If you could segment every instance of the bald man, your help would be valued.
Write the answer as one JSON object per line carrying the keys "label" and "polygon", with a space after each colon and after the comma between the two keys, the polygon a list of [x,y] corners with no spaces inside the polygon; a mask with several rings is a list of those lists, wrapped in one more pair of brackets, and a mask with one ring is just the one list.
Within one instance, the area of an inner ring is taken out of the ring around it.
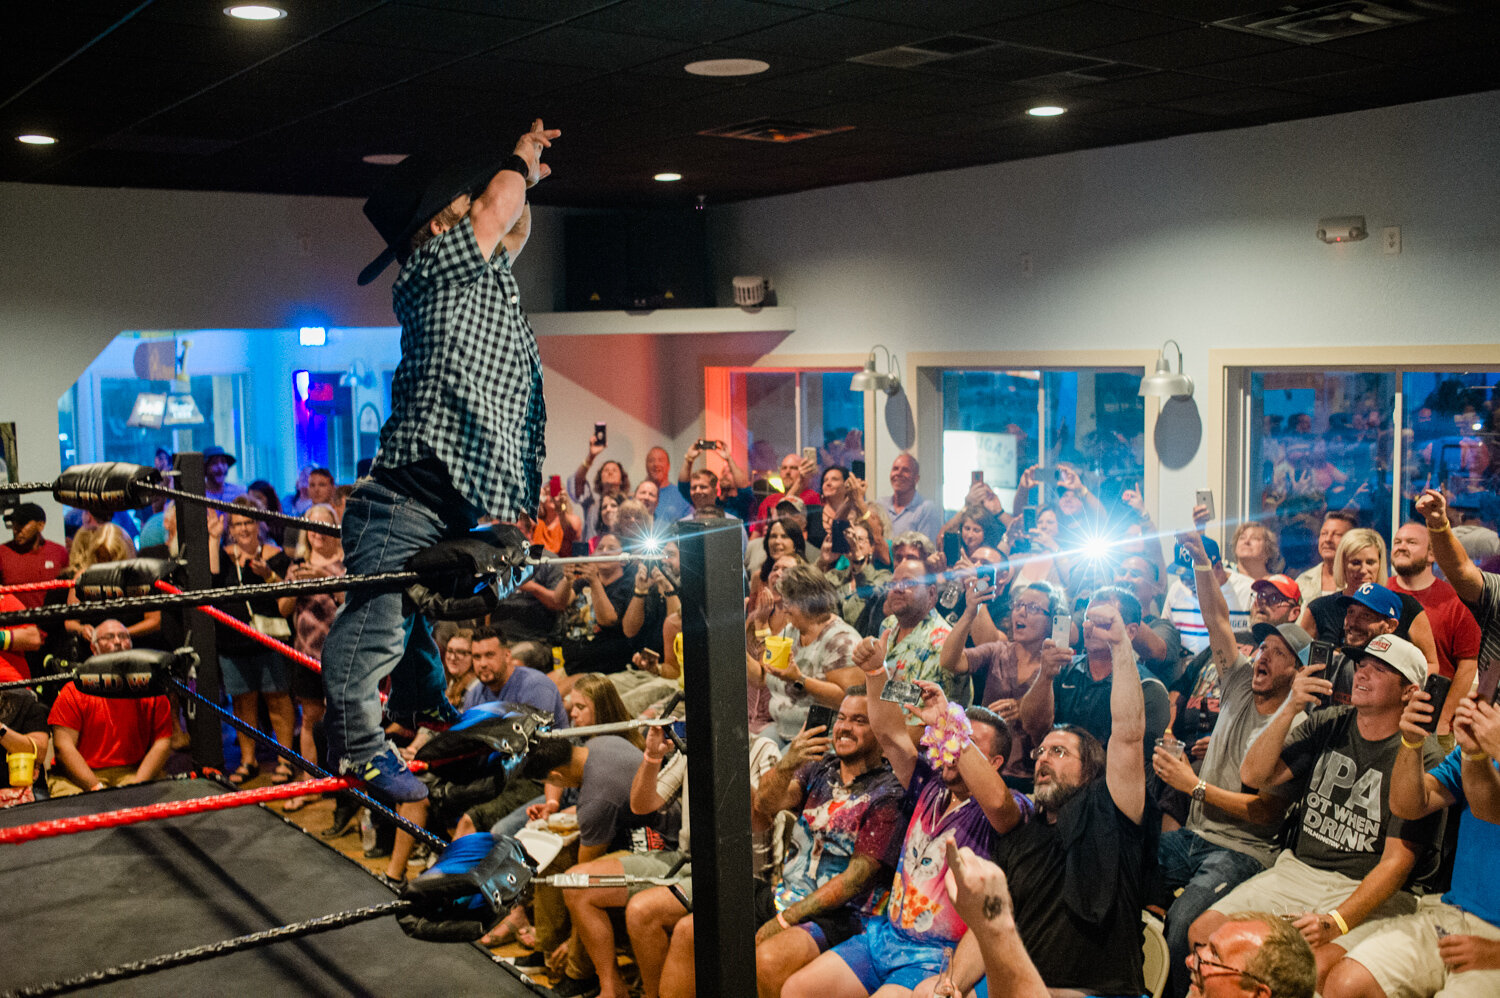
{"label": "bald man", "polygon": [[[48,790],[53,797],[76,795],[83,792],[152,781],[161,776],[170,753],[171,707],[165,695],[135,699],[108,699],[82,694],[71,681],[63,688],[49,715],[55,747],[56,766],[49,775]],[[120,621],[109,618],[95,627],[91,651],[96,655],[127,650],[133,646],[128,630]]]}

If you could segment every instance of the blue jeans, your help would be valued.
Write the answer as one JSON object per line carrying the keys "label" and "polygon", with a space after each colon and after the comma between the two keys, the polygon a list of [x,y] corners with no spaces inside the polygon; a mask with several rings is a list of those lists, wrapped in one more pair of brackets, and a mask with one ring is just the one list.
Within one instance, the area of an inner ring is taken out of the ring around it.
{"label": "blue jeans", "polygon": [[[404,612],[402,592],[350,591],[334,622],[323,647],[322,675],[327,701],[326,728],[330,756],[344,773],[359,769],[385,749],[378,685],[387,674],[393,677],[387,710],[394,718],[446,706],[444,670],[427,620]],[[351,576],[402,570],[413,555],[461,531],[447,526],[437,513],[413,499],[366,479],[359,482],[347,501],[342,527],[345,567]]]}
{"label": "blue jeans", "polygon": [[1189,930],[1193,921],[1230,890],[1265,869],[1259,860],[1248,854],[1213,844],[1196,833],[1184,828],[1162,834],[1159,841],[1159,871],[1163,887],[1168,894],[1180,887],[1183,891],[1173,902],[1167,912],[1165,934],[1170,953],[1168,995],[1179,998],[1187,993],[1191,977],[1185,963],[1189,950]]}

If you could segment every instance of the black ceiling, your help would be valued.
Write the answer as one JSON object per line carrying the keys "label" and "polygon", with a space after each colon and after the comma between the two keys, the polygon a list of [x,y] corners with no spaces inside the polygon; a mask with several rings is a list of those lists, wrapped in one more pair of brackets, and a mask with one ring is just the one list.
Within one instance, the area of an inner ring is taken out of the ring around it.
{"label": "black ceiling", "polygon": [[[708,198],[710,203],[1402,103],[1500,87],[1500,5],[1490,0],[1377,0],[1388,7],[1427,15],[1424,21],[1314,44],[1264,37],[1212,23],[1279,7],[1273,0],[277,0],[289,16],[264,24],[232,20],[221,12],[232,0],[65,0],[10,6],[0,77],[0,181],[364,196],[381,174],[362,155],[409,152],[431,137],[462,135],[508,147],[536,115],[565,133],[548,159],[555,172],[534,199],[556,205],[649,205]],[[762,118],[849,129],[791,144],[704,137],[702,131]],[[922,44],[978,49],[905,69],[851,61],[874,51]],[[692,60],[757,57],[772,67],[758,76],[726,79],[691,77],[681,68]],[[55,147],[24,146],[9,138],[29,130],[55,134]],[[1069,108],[1061,118],[1031,119],[1024,110],[1041,102]],[[662,169],[685,175],[676,185],[651,180]]]}

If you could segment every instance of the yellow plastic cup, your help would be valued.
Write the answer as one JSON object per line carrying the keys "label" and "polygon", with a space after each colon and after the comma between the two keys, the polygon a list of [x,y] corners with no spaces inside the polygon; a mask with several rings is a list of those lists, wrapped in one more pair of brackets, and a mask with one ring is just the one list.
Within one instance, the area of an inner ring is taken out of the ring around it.
{"label": "yellow plastic cup", "polygon": [[767,668],[778,672],[787,669],[790,664],[793,643],[791,638],[777,635],[769,635],[764,638],[765,650],[763,656],[763,662]]}
{"label": "yellow plastic cup", "polygon": [[29,786],[34,782],[36,757],[35,753],[25,752],[9,752],[7,755],[10,785],[14,787],[22,787]]}

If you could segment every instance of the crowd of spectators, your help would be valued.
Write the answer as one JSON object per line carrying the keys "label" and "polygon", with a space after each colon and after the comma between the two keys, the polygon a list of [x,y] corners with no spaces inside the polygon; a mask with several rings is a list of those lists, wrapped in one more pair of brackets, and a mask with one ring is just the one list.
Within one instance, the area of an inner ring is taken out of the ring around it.
{"label": "crowd of spectators", "polygon": [[[1491,703],[1500,662],[1500,576],[1482,570],[1464,548],[1465,497],[1424,490],[1389,546],[1357,503],[1323,504],[1289,544],[1281,513],[1226,527],[1200,505],[1180,531],[1159,531],[1136,488],[1107,487],[1069,464],[1025,469],[1010,505],[981,480],[946,523],[910,453],[895,458],[882,499],[850,467],[791,452],[764,478],[741,469],[718,441],[697,441],[676,468],[664,448],[652,448],[638,482],[594,440],[573,474],[554,476],[525,532],[551,555],[619,556],[611,562],[547,564],[485,619],[437,626],[449,700],[467,713],[515,703],[550,714],[560,728],[652,715],[697,675],[683,655],[678,521],[725,520],[743,539],[746,716],[751,736],[758,992],[763,995],[968,994],[1147,994],[1143,933],[1158,923],[1171,955],[1163,993],[1373,996],[1500,993],[1500,772],[1500,709]],[[401,811],[446,835],[540,824],[569,832],[555,871],[683,878],[678,891],[691,903],[691,855],[684,759],[657,729],[547,743],[507,785],[448,787],[431,775],[432,796]],[[616,950],[628,946],[646,998],[694,994],[692,913],[665,887],[540,889],[485,939],[527,943],[563,995],[628,993]],[[23,691],[2,694],[0,745],[38,758],[36,780],[0,803],[156,777],[178,735],[167,700],[100,712],[67,686],[51,704]],[[338,539],[264,525],[253,513],[276,508],[338,524],[341,490],[327,469],[307,469],[289,496],[260,481],[241,489],[225,477],[234,456],[210,454],[210,486],[246,512],[208,516],[217,586],[343,574]],[[73,575],[96,563],[143,552],[178,555],[175,507],[167,504],[78,528],[64,547],[44,539],[40,507],[18,506],[0,562],[4,584]],[[315,675],[225,628],[219,635],[220,665],[235,712],[318,760],[322,691]],[[26,678],[44,650],[67,657],[175,639],[158,615],[5,630],[0,678]],[[340,601],[336,595],[225,604],[231,616],[316,658]],[[1287,495],[1337,494],[1340,474],[1314,442],[1292,441],[1275,460]],[[394,884],[422,866],[421,848],[396,833],[384,876]],[[392,720],[388,730],[409,759],[432,734]],[[257,777],[256,745],[245,743],[231,781]],[[41,592],[0,598],[35,606]],[[279,764],[273,783],[300,775]],[[346,808],[331,833],[352,827]]]}

